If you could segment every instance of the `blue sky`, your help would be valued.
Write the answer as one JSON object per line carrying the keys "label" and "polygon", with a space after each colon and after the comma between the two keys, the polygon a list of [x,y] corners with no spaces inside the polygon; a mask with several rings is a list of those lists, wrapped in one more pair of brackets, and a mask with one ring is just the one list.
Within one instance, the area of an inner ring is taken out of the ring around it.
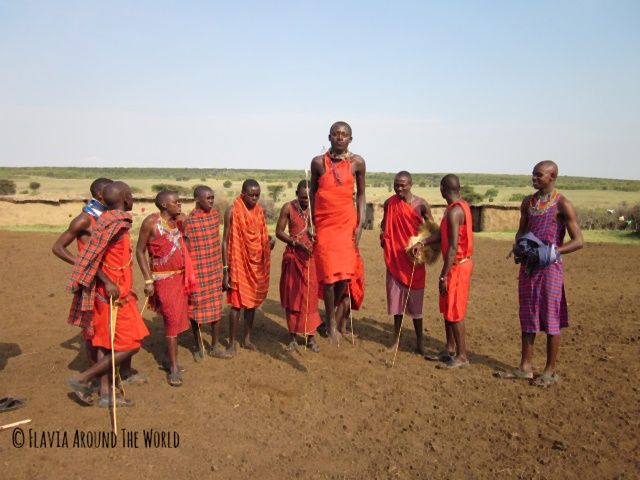
{"label": "blue sky", "polygon": [[537,160],[555,159],[562,174],[640,179],[640,1],[321,1],[219,2],[171,1],[0,1],[0,166],[48,165],[282,168],[303,169],[327,142],[328,126],[337,119],[351,122],[354,132],[352,150],[364,156],[370,171],[529,173]]}

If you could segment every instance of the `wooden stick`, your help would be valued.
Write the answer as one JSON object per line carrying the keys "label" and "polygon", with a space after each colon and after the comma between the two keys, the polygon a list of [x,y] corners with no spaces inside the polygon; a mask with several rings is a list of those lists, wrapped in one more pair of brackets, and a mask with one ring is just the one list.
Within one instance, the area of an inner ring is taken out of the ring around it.
{"label": "wooden stick", "polygon": [[200,327],[200,323],[196,321],[196,325],[197,324],[200,341],[202,353],[204,356],[205,350],[203,341]]}
{"label": "wooden stick", "polygon": [[398,333],[397,338],[393,359],[391,367],[393,368],[396,358],[399,347],[400,339],[404,320],[404,316],[405,316],[411,289],[413,281],[413,278],[415,270],[415,264],[416,266],[415,259],[413,262],[411,276],[409,284],[406,298],[401,321],[401,325]]}
{"label": "wooden stick", "polygon": [[0,431],[18,426],[24,424],[28,423],[32,421],[31,419],[27,419],[23,420],[8,424],[0,426]]}
{"label": "wooden stick", "polygon": [[[306,307],[305,322],[304,326],[305,348],[306,353],[308,342],[307,324],[308,318],[309,299],[310,291],[310,263],[312,259],[310,255],[307,264],[307,286]],[[311,205],[311,194],[309,188],[308,171],[309,170],[305,169],[305,182],[307,191],[309,198],[308,206],[309,214],[309,224],[313,229],[313,223]]]}
{"label": "wooden stick", "polygon": [[145,301],[142,308],[140,312],[141,316],[143,314],[148,304],[149,298],[149,296],[146,296],[145,299]]}
{"label": "wooden stick", "polygon": [[116,389],[116,382],[115,359],[115,350],[114,345],[115,333],[115,329],[117,318],[118,307],[113,304],[113,297],[110,297],[110,307],[111,353],[112,375],[112,391],[113,413],[113,431],[117,437],[117,418]]}

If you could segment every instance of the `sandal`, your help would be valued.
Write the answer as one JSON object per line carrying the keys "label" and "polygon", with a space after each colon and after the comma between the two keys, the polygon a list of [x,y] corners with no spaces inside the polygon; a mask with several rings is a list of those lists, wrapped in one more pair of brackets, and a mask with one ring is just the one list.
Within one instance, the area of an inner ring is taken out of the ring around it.
{"label": "sandal", "polygon": [[425,354],[424,357],[426,360],[433,361],[438,361],[446,363],[450,361],[456,357],[456,352],[448,352],[447,350],[443,350],[436,354],[431,353]]}
{"label": "sandal", "polygon": [[560,378],[557,374],[553,373],[552,375],[540,374],[536,379],[531,382],[532,385],[543,388],[547,388],[554,384],[558,382]]}
{"label": "sandal", "polygon": [[[121,396],[116,396],[116,407],[131,407],[135,405],[134,400],[127,399]],[[110,394],[108,397],[101,396],[99,402],[98,400],[97,406],[103,408],[109,407],[109,408],[113,407],[113,400]]]}
{"label": "sandal", "polygon": [[182,386],[183,382],[181,374],[181,372],[177,371],[175,372],[169,372],[167,376],[167,380],[169,385],[173,387],[178,387]]}
{"label": "sandal", "polygon": [[23,399],[17,399],[10,397],[5,397],[0,400],[0,412],[5,412],[15,410],[23,407],[26,405],[26,401]]}
{"label": "sandal", "polygon": [[[159,364],[159,369],[168,372],[172,371],[170,365],[167,361],[163,360],[161,364],[160,366]],[[185,372],[185,368],[177,364],[177,368],[179,373],[183,373]]]}
{"label": "sandal", "polygon": [[125,378],[121,379],[121,383],[125,385],[143,385],[148,383],[148,379],[145,377],[141,375],[136,373],[129,376]]}
{"label": "sandal", "polygon": [[515,369],[510,371],[498,371],[494,372],[494,376],[501,379],[513,379],[530,380],[534,379],[533,372],[526,372],[519,369]]}

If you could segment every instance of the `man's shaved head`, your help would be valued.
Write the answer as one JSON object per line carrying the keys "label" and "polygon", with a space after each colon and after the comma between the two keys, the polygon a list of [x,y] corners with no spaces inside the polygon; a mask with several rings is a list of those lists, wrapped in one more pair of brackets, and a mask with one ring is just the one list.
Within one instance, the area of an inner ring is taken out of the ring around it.
{"label": "man's shaved head", "polygon": [[121,207],[124,205],[125,197],[130,196],[131,192],[130,187],[125,182],[115,181],[116,182],[109,183],[104,186],[102,193],[106,206],[110,209]]}
{"label": "man's shaved head", "polygon": [[396,179],[402,178],[406,178],[409,182],[410,183],[412,183],[412,178],[411,174],[407,171],[399,171],[395,176]]}
{"label": "man's shaved head", "polygon": [[96,178],[91,184],[90,187],[90,192],[93,198],[101,197],[104,187],[109,184],[113,183],[113,180],[106,178]]}
{"label": "man's shaved head", "polygon": [[193,195],[194,199],[196,199],[203,195],[205,195],[209,193],[213,193],[213,190],[208,186],[204,185],[200,185],[194,188]]}
{"label": "man's shaved head", "polygon": [[298,192],[302,189],[304,189],[308,188],[309,182],[306,180],[302,180],[297,184],[296,191],[297,192]]}
{"label": "man's shaved head", "polygon": [[460,192],[460,182],[458,176],[454,174],[447,174],[442,178],[440,183],[441,187],[444,192]]}
{"label": "man's shaved head", "polygon": [[330,130],[330,135],[336,128],[340,127],[344,127],[348,130],[349,136],[352,136],[352,131],[351,126],[347,123],[343,121],[338,121],[331,125]]}
{"label": "man's shaved head", "polygon": [[169,201],[170,197],[175,195],[179,196],[178,192],[170,190],[161,190],[156,196],[155,200],[155,204],[158,209],[162,210],[165,208],[162,206],[165,202]]}
{"label": "man's shaved head", "polygon": [[558,174],[558,167],[556,163],[550,160],[546,160],[539,162],[534,168],[534,170],[539,167],[540,167],[546,170],[549,169],[552,171],[550,173],[552,178],[557,178]]}
{"label": "man's shaved head", "polygon": [[247,193],[249,189],[256,187],[260,187],[258,182],[256,180],[252,179],[248,179],[243,182],[242,187],[242,193]]}

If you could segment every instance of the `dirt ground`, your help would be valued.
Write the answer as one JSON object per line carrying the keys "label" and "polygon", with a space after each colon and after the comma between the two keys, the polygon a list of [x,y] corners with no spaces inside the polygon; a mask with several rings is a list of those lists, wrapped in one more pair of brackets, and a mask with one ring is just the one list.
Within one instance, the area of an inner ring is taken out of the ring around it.
{"label": "dirt ground", "polygon": [[[520,345],[516,290],[517,266],[505,258],[510,243],[480,238],[476,244],[475,265],[467,328],[472,367],[462,371],[442,371],[412,352],[414,339],[411,329],[405,328],[395,368],[391,369],[381,347],[392,342],[390,318],[386,315],[383,263],[375,232],[365,232],[361,246],[366,272],[365,307],[353,317],[358,342],[334,348],[320,338],[321,353],[287,353],[283,348],[287,333],[277,294],[282,245],[273,252],[271,287],[268,300],[257,315],[254,337],[259,353],[244,351],[231,361],[208,358],[196,365],[191,356],[192,338],[188,332],[181,337],[180,360],[187,369],[183,388],[171,388],[156,365],[163,351],[162,321],[144,312],[151,332],[133,365],[150,379],[150,384],[126,389],[137,406],[118,410],[118,427],[126,429],[115,448],[77,448],[74,435],[110,430],[108,410],[77,405],[68,395],[66,379],[86,366],[78,331],[65,324],[70,298],[63,288],[71,269],[49,253],[55,234],[0,232],[4,269],[0,281],[0,394],[27,398],[26,408],[0,414],[1,425],[31,417],[32,423],[24,426],[25,444],[21,449],[11,444],[21,436],[11,430],[0,432],[0,466],[3,478],[71,478],[113,475],[120,479],[155,478],[369,478],[639,478],[639,441],[640,249],[632,246],[592,245],[565,258],[571,327],[563,334],[559,365],[560,383],[545,391],[518,381],[497,380],[492,371],[517,365]],[[429,349],[440,350],[444,335],[435,300],[438,265],[428,272],[425,313]],[[151,431],[170,432],[171,447],[179,437],[178,448],[145,448],[143,437]],[[540,337],[536,355],[536,367],[544,365],[544,340]]]}

